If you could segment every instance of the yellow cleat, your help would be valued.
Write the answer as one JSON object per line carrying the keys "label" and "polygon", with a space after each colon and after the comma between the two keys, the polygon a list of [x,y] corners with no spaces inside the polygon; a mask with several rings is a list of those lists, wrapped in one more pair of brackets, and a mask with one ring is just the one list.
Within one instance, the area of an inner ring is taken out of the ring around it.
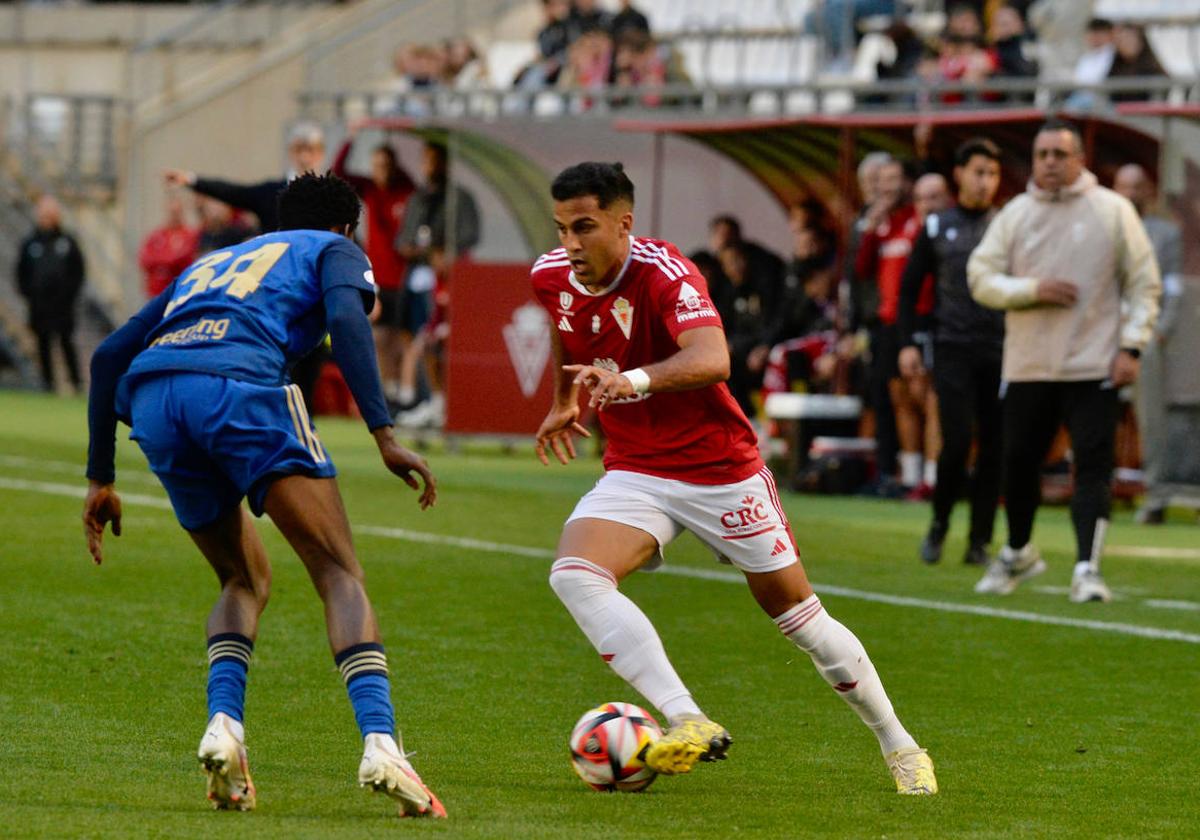
{"label": "yellow cleat", "polygon": [[932,760],[924,749],[912,747],[899,750],[888,754],[885,759],[896,783],[898,793],[905,795],[931,795],[939,793]]}
{"label": "yellow cleat", "polygon": [[688,773],[698,761],[712,761],[724,759],[732,740],[728,732],[719,724],[705,718],[682,719],[649,746],[643,759],[645,764],[656,772],[667,775]]}

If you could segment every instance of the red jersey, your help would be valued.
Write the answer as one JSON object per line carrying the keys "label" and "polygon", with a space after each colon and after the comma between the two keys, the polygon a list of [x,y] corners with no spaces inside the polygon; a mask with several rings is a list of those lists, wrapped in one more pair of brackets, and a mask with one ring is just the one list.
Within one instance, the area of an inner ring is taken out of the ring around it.
{"label": "red jersey", "polygon": [[[534,293],[561,339],[566,364],[587,364],[613,371],[633,369],[664,360],[680,350],[676,339],[687,329],[722,325],[699,270],[670,243],[631,236],[629,253],[615,280],[598,294],[590,292],[574,278],[564,248],[548,252],[535,263],[531,275]],[[705,485],[736,483],[763,469],[755,431],[723,382],[699,389],[638,395],[611,403],[597,415],[608,442],[603,463],[608,470],[625,470]]]}
{"label": "red jersey", "polygon": [[398,289],[402,286],[407,264],[395,249],[395,240],[402,227],[407,203],[415,187],[405,172],[395,188],[381,188],[370,178],[352,174],[346,170],[346,162],[351,149],[351,142],[347,141],[338,152],[331,169],[334,174],[350,183],[361,198],[365,209],[366,231],[364,249],[371,263],[377,285],[381,289]]}
{"label": "red jersey", "polygon": [[147,297],[153,298],[162,291],[196,259],[200,230],[181,225],[176,227],[163,227],[153,230],[145,239],[139,251],[139,263],[145,275],[145,286]]}
{"label": "red jersey", "polygon": [[[921,226],[913,205],[905,205],[893,211],[886,221],[866,233],[862,238],[855,264],[856,274],[863,281],[876,280],[879,296],[878,317],[884,325],[894,325],[897,321],[901,279]],[[927,277],[921,288],[916,307],[917,314],[928,315],[934,310],[934,292],[932,277]]]}

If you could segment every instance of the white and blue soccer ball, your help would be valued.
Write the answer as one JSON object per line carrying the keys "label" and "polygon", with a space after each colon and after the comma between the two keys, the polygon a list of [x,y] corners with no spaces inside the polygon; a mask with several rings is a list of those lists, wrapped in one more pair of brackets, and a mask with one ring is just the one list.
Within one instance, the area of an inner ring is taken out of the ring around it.
{"label": "white and blue soccer ball", "polygon": [[590,710],[581,717],[572,731],[569,743],[572,765],[581,779],[595,790],[633,792],[643,790],[652,783],[657,774],[644,764],[644,756],[650,745],[661,736],[662,730],[652,715],[641,707],[624,702],[609,702]]}

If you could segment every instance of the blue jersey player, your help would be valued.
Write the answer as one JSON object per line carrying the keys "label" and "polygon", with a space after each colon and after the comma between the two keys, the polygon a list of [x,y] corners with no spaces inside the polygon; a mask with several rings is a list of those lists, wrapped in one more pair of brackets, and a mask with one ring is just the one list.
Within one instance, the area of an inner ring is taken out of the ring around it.
{"label": "blue jersey player", "polygon": [[324,605],[330,643],[365,742],[359,782],[397,799],[401,815],[446,816],[443,806],[414,771],[397,741],[385,653],[353,548],[348,520],[334,479],[335,469],[308,417],[305,402],[287,376],[288,367],[330,334],[334,356],[389,469],[418,491],[422,510],[435,503],[436,484],[423,459],[396,443],[382,392],[368,317],[376,296],[370,264],[349,238],[359,218],[359,201],[350,186],[335,177],[307,174],[292,181],[278,196],[281,230],[202,257],[99,347],[93,358],[89,413],[88,491],[83,516],[89,551],[99,565],[105,524],[120,535],[121,505],[114,487],[115,430],[118,418],[132,425],[132,433],[167,492],[178,519],[217,573],[222,592],[207,622],[209,722],[198,755],[208,779],[208,797],[218,809],[250,810],[256,798],[244,747],[243,709],[246,678],[260,614],[267,603],[271,572],[265,550],[241,501],[245,497],[256,516],[266,512],[302,559]]}

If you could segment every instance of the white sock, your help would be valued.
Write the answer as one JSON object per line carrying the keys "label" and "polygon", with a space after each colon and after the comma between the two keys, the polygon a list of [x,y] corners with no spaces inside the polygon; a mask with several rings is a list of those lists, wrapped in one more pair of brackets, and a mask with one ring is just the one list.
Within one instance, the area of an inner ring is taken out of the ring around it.
{"label": "white sock", "polygon": [[901,451],[899,455],[899,460],[901,476],[901,484],[906,487],[915,487],[920,483],[921,477],[923,456],[918,452],[911,452]]}
{"label": "white sock", "polygon": [[1077,561],[1073,568],[1073,577],[1077,577],[1095,571],[1091,563],[1087,561]]}
{"label": "white sock", "polygon": [[937,482],[937,461],[934,459],[926,459],[924,462],[923,476],[924,484],[930,487],[936,486]]}
{"label": "white sock", "polygon": [[411,386],[398,385],[396,388],[397,401],[402,405],[407,405],[413,402],[416,396],[415,389]]}
{"label": "white sock", "polygon": [[617,582],[610,571],[579,557],[564,557],[555,561],[550,571],[550,584],[596,650],[612,669],[663,713],[668,720],[687,714],[702,714],[666,656],[663,646],[655,629],[643,612],[617,589]]}
{"label": "white sock", "polygon": [[822,677],[840,694],[878,738],[882,752],[886,755],[899,749],[917,746],[915,741],[899,722],[880,680],[863,646],[851,631],[827,614],[815,594],[774,619],[781,632],[798,647],[809,654]]}

